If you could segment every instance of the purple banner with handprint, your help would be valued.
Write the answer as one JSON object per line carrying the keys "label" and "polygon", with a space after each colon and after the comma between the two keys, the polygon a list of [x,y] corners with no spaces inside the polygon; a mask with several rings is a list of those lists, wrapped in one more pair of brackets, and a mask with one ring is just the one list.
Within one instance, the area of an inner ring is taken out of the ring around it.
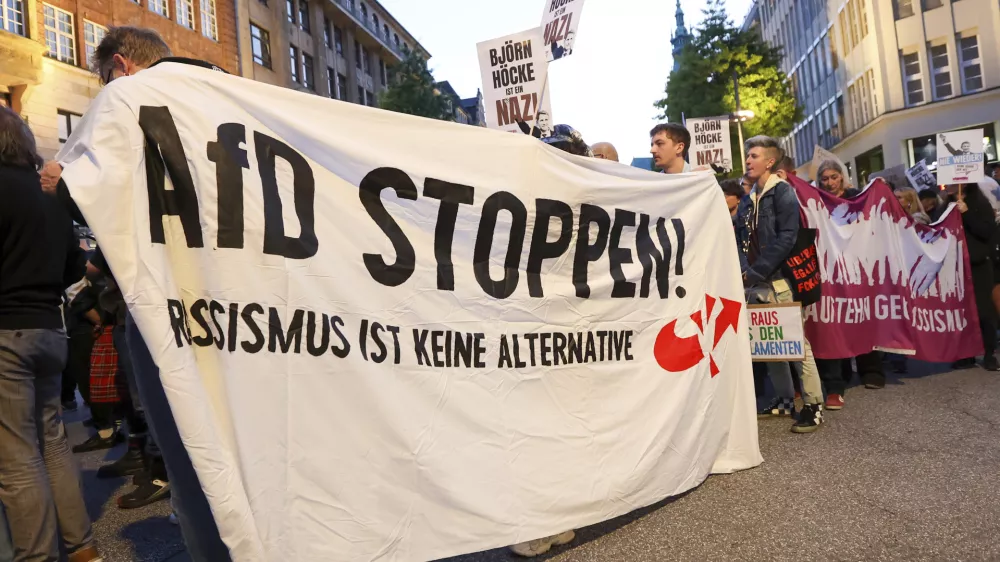
{"label": "purple banner with handprint", "polygon": [[819,302],[805,308],[806,332],[816,357],[829,359],[853,357],[875,350],[905,354],[925,361],[948,362],[975,356],[983,351],[964,230],[958,210],[952,206],[936,224],[928,226],[917,223],[902,207],[889,187],[881,180],[875,180],[861,194],[849,199],[837,198],[797,178],[790,178],[800,202],[804,227],[817,230],[816,246],[822,280],[822,296]]}

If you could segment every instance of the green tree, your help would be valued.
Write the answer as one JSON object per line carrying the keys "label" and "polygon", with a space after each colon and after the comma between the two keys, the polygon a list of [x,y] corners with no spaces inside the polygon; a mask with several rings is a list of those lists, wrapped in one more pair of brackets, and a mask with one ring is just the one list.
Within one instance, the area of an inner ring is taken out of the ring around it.
{"label": "green tree", "polygon": [[389,79],[389,88],[380,95],[379,106],[383,109],[440,120],[453,120],[447,97],[443,95],[436,89],[434,77],[425,60],[414,50],[407,52],[404,60],[388,69]]}
{"label": "green tree", "polygon": [[[754,111],[755,117],[743,125],[745,139],[762,133],[779,139],[786,136],[803,115],[793,95],[790,80],[780,69],[783,56],[781,48],[768,45],[755,30],[742,31],[729,20],[723,0],[711,0],[704,11],[705,19],[698,27],[695,35],[680,53],[678,70],[671,73],[666,86],[666,96],[654,105],[663,112],[658,118],[680,123],[682,114],[686,117],[705,117],[735,113],[736,108],[733,76],[738,77],[740,109]],[[739,159],[738,136],[734,126],[731,135],[735,160]],[[741,173],[742,162],[732,174]]]}

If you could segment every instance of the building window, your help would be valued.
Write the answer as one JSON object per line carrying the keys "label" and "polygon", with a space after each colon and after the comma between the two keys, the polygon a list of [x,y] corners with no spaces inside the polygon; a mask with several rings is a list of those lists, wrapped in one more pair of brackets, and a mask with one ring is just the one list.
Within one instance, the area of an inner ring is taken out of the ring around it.
{"label": "building window", "polygon": [[177,23],[189,29],[194,29],[194,4],[193,0],[177,0]]}
{"label": "building window", "polygon": [[294,24],[295,22],[295,9],[293,0],[286,0],[286,7],[288,22]]}
{"label": "building window", "polygon": [[338,90],[337,95],[338,99],[344,101],[348,101],[347,98],[348,90],[347,92],[348,84],[347,77],[342,74],[337,74],[337,80]]}
{"label": "building window", "polygon": [[313,56],[303,53],[303,85],[310,90],[315,90],[314,71],[314,65]]}
{"label": "building window", "polygon": [[216,9],[216,4],[215,0],[201,0],[201,18],[202,32],[204,36],[216,41],[218,40],[217,18]]}
{"label": "building window", "polygon": [[299,57],[298,48],[294,46],[290,46],[290,71],[291,77],[293,82],[298,83],[299,81]]}
{"label": "building window", "polygon": [[86,20],[84,21],[85,51],[86,59],[85,63],[89,64],[92,59],[97,47],[107,32],[107,28]]}
{"label": "building window", "polygon": [[378,17],[376,13],[372,15],[372,19],[374,26],[374,30],[377,32],[379,28],[380,22]]}
{"label": "building window", "polygon": [[381,81],[383,85],[388,85],[387,70],[385,62],[380,58],[379,61],[379,65]]}
{"label": "building window", "polygon": [[961,53],[963,88],[964,93],[971,93],[981,90],[983,86],[982,68],[978,45],[978,40],[977,36],[971,36],[969,37],[960,37],[958,42]]}
{"label": "building window", "polygon": [[859,0],[859,7],[858,7],[860,19],[861,29],[861,38],[864,39],[867,35],[869,30],[868,25],[867,11],[866,0]]}
{"label": "building window", "polygon": [[847,15],[848,11],[846,7],[839,13],[840,31],[842,41],[842,45],[845,56],[850,53],[851,47],[849,40],[849,33],[847,21]]}
{"label": "building window", "polygon": [[383,29],[384,39],[386,43],[388,43],[390,36],[390,32],[388,24],[384,24]]}
{"label": "building window", "polygon": [[336,74],[333,68],[328,67],[328,86],[329,96],[334,99],[337,99]]}
{"label": "building window", "polygon": [[360,105],[365,105],[365,91],[363,87],[362,86],[358,86],[358,94],[357,103],[362,104]]}
{"label": "building window", "polygon": [[394,39],[395,47],[396,45],[397,50],[400,49],[400,40],[398,34],[394,33],[393,35]]}
{"label": "building window", "polygon": [[903,19],[914,15],[913,4],[913,0],[895,0],[896,14],[896,19]]}
{"label": "building window", "polygon": [[311,32],[310,18],[309,13],[309,5],[308,0],[299,0],[298,4],[299,8],[299,24],[300,28],[307,33]]}
{"label": "building window", "polygon": [[367,7],[363,2],[360,7],[361,12],[362,20],[365,24],[367,24],[368,16],[368,9]]}
{"label": "building window", "polygon": [[915,105],[923,103],[924,99],[919,58],[919,53],[902,54],[902,61],[907,105]]}
{"label": "building window", "polygon": [[870,69],[866,72],[867,80],[869,85],[872,105],[872,118],[879,116],[880,112],[878,102],[878,90],[876,86],[874,71]]}
{"label": "building window", "polygon": [[76,53],[73,14],[48,5],[44,3],[44,24],[48,56],[62,62],[76,65]]}
{"label": "building window", "polygon": [[859,43],[859,27],[857,9],[857,3],[852,0],[847,5],[847,9],[849,13],[851,41],[853,47]]}
{"label": "building window", "polygon": [[929,55],[931,63],[931,75],[934,88],[934,99],[942,99],[952,96],[952,86],[947,48],[947,44],[929,45]]}
{"label": "building window", "polygon": [[324,36],[324,43],[327,49],[333,49],[333,38],[331,28],[331,24],[328,18],[324,16],[323,32]]}
{"label": "building window", "polygon": [[0,28],[14,34],[18,35],[25,36],[24,17],[24,6],[22,0],[7,0],[4,2],[0,3]]}
{"label": "building window", "polygon": [[272,64],[269,36],[269,32],[253,23],[251,23],[251,39],[253,59],[254,63],[270,69]]}
{"label": "building window", "polygon": [[869,94],[871,90],[868,81],[868,75],[864,74],[857,84],[857,88],[861,101],[862,124],[867,124],[872,118],[870,111]]}
{"label": "building window", "polygon": [[366,91],[366,105],[370,106],[371,107],[375,107],[375,96],[372,92],[368,91]]}
{"label": "building window", "polygon": [[150,11],[156,13],[165,17],[169,17],[168,12],[168,5],[167,0],[147,0],[147,6]]}
{"label": "building window", "polygon": [[336,53],[341,56],[343,56],[343,34],[341,29],[337,27],[334,27],[334,42]]}
{"label": "building window", "polygon": [[942,0],[923,0],[923,10],[926,11],[941,7],[943,5]]}
{"label": "building window", "polygon": [[362,69],[362,52],[360,44],[355,40],[354,43],[354,48],[356,63],[356,67],[360,73]]}
{"label": "building window", "polygon": [[361,48],[362,62],[362,67],[365,74],[369,77],[371,77],[370,54],[366,47],[362,46]]}
{"label": "building window", "polygon": [[59,132],[59,141],[61,144],[66,142],[72,133],[72,132],[82,117],[81,115],[63,110],[58,110],[58,116],[59,120],[58,124]]}

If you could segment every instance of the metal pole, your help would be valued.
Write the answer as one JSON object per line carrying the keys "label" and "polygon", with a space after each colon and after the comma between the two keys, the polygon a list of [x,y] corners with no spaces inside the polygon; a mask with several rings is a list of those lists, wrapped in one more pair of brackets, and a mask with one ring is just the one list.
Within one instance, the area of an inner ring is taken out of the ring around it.
{"label": "metal pole", "polygon": [[734,95],[738,128],[738,136],[741,159],[741,168],[745,174],[746,173],[745,166],[746,159],[742,126],[742,118],[740,115],[741,107],[740,102],[738,80],[738,73],[734,69],[733,74]]}

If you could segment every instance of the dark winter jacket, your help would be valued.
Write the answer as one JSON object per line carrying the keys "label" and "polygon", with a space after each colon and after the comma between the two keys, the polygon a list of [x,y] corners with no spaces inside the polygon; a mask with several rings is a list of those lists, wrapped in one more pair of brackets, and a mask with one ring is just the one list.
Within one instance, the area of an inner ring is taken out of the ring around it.
{"label": "dark winter jacket", "polygon": [[[736,224],[740,263],[748,285],[781,278],[781,267],[794,246],[800,226],[799,204],[793,188],[776,176],[771,176],[759,193],[757,188],[741,201],[738,208]],[[752,248],[754,231],[756,231],[756,248]]]}

